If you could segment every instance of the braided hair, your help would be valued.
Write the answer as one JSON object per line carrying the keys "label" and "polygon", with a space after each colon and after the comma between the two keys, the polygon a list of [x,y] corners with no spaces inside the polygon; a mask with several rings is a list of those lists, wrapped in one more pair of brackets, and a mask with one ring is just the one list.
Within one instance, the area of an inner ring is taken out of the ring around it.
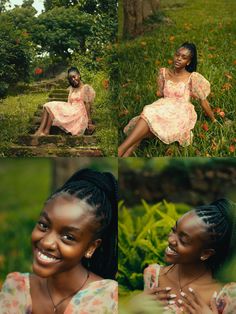
{"label": "braided hair", "polygon": [[70,67],[67,72],[68,74],[68,75],[72,72],[76,72],[79,76],[80,74],[80,72],[77,67]]}
{"label": "braided hair", "polygon": [[231,258],[235,250],[235,207],[233,203],[226,199],[220,199],[208,205],[199,206],[194,210],[197,215],[207,226],[207,232],[209,236],[207,247],[215,250],[215,254],[205,261],[215,274],[227,259]]}
{"label": "braided hair", "polygon": [[77,172],[69,178],[64,185],[53,193],[50,197],[47,202],[65,193],[75,197],[81,200],[85,200],[93,209],[94,217],[100,226],[95,235],[96,238],[102,239],[102,243],[95,251],[90,259],[82,258],[82,264],[89,270],[104,278],[114,279],[117,271],[117,235],[118,213],[117,209],[118,191],[117,181],[111,173],[106,172],[102,173],[89,169],[84,169]]}
{"label": "braided hair", "polygon": [[196,71],[197,67],[197,50],[195,44],[186,42],[182,44],[179,48],[179,49],[181,48],[185,48],[189,50],[191,54],[191,60],[190,64],[185,67],[186,70],[191,73]]}

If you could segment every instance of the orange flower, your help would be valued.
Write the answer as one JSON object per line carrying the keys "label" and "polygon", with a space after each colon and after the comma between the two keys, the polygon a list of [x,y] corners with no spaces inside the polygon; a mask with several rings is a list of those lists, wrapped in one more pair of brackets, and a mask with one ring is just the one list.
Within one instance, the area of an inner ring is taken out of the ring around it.
{"label": "orange flower", "polygon": [[205,121],[202,125],[202,129],[207,132],[209,129],[208,125]]}
{"label": "orange flower", "polygon": [[227,91],[231,89],[232,87],[233,86],[229,83],[225,83],[222,88],[222,90],[227,90]]}
{"label": "orange flower", "polygon": [[229,147],[229,151],[232,153],[236,152],[235,151],[235,146],[234,145],[230,145]]}
{"label": "orange flower", "polygon": [[108,89],[109,87],[109,81],[110,80],[107,79],[103,80],[102,84],[105,89]]}
{"label": "orange flower", "polygon": [[223,119],[225,116],[225,112],[224,111],[220,111],[219,114]]}
{"label": "orange flower", "polygon": [[34,75],[39,75],[43,73],[43,69],[38,67],[39,68],[36,68],[34,72],[36,74]]}
{"label": "orange flower", "polygon": [[175,39],[175,35],[174,37],[173,35],[169,37],[169,41],[174,41]]}
{"label": "orange flower", "polygon": [[236,60],[235,61],[234,59],[233,64],[236,65]]}
{"label": "orange flower", "polygon": [[173,64],[173,60],[172,59],[168,59],[168,63],[169,65]]}

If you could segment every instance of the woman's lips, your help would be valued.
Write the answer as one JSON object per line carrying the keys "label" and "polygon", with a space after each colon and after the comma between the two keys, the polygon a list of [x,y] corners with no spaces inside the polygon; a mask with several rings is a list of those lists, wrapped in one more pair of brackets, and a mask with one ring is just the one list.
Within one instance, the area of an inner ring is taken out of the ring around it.
{"label": "woman's lips", "polygon": [[52,265],[57,263],[61,261],[61,259],[50,254],[38,248],[35,249],[35,255],[34,253],[37,262],[40,264],[45,265]]}
{"label": "woman's lips", "polygon": [[173,256],[171,257],[176,256],[174,257],[178,256],[178,254],[175,250],[168,246],[165,251],[165,254],[168,256]]}

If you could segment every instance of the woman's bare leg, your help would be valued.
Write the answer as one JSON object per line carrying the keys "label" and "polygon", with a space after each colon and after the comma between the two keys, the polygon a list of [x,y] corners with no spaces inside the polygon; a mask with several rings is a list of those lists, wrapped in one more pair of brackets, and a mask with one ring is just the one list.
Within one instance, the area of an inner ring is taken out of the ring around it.
{"label": "woman's bare leg", "polygon": [[127,151],[129,149],[134,145],[136,145],[151,132],[147,123],[144,119],[140,118],[132,131],[122,144],[119,146],[118,151],[118,157],[122,157]]}
{"label": "woman's bare leg", "polygon": [[50,133],[50,129],[52,125],[53,120],[51,118],[49,114],[48,113],[47,123],[44,129],[43,133],[46,135],[48,135]]}
{"label": "woman's bare leg", "polygon": [[35,133],[34,135],[39,136],[43,134],[44,134],[44,130],[47,124],[49,115],[46,109],[44,107],[43,112],[40,125],[38,129]]}
{"label": "woman's bare leg", "polygon": [[[132,155],[132,154],[140,144],[142,142],[140,141],[138,142],[132,146],[124,153],[122,157],[128,157]],[[149,138],[153,138],[155,137],[153,133],[149,131],[149,132],[145,137],[145,139]]]}

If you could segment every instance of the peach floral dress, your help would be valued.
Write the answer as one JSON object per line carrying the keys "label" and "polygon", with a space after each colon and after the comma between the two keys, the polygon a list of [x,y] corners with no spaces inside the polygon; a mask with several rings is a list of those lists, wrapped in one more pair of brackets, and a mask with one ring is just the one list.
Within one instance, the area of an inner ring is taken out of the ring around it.
{"label": "peach floral dress", "polygon": [[178,141],[180,145],[187,146],[191,144],[192,140],[192,133],[191,131],[194,127],[197,119],[197,115],[194,107],[190,101],[190,97],[193,97],[202,100],[206,99],[210,92],[210,83],[200,74],[196,72],[191,73],[187,81],[183,82],[174,82],[166,78],[166,69],[161,67],[158,78],[159,91],[163,97],[149,105],[145,106],[140,116],[133,118],[125,128],[124,131],[127,135],[133,129],[140,117],[145,120],[148,124],[151,132],[167,145],[173,142]]}
{"label": "peach floral dress", "polygon": [[56,101],[52,101],[47,103],[43,106],[48,112],[53,121],[52,125],[56,126],[62,129],[66,132],[70,132],[73,135],[83,135],[85,131],[88,126],[88,117],[85,105],[85,103],[93,103],[95,96],[95,92],[93,88],[86,84],[80,88],[76,88],[70,87],[69,90],[68,102]]}
{"label": "peach floral dress", "polygon": [[[96,281],[89,284],[86,289],[81,290],[77,294],[73,296],[64,313],[65,314],[114,314],[118,314],[118,285],[116,281],[108,279],[104,279],[102,280]],[[2,290],[0,293],[0,314],[32,314],[32,302],[30,294],[30,288],[29,273],[21,273],[15,272],[8,275],[6,280],[3,285]]]}
{"label": "peach floral dress", "polygon": [[[226,284],[221,290],[218,294],[216,300],[217,304],[218,314],[235,314],[236,312],[236,283],[232,282],[233,283]],[[158,264],[152,264],[147,267],[144,271],[144,289],[146,288],[150,288],[154,282],[158,287],[159,272],[160,273],[161,266]],[[172,304],[174,305],[169,305],[163,309],[163,314],[184,314],[176,304]]]}

